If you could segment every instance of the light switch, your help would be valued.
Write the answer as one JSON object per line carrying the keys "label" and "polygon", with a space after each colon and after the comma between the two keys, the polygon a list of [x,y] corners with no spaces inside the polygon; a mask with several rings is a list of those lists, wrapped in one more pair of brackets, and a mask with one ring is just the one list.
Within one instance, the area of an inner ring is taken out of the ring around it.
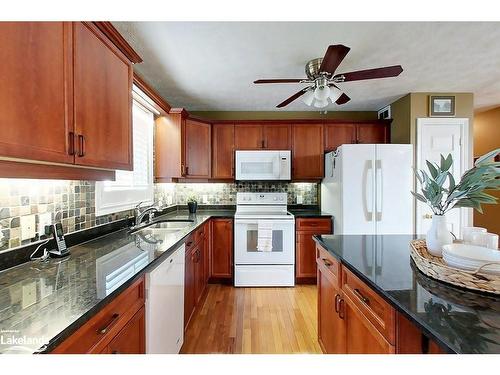
{"label": "light switch", "polygon": [[20,218],[21,234],[21,240],[25,240],[29,239],[34,238],[36,234],[35,221],[35,215],[27,215],[25,216],[21,216]]}
{"label": "light switch", "polygon": [[44,234],[45,228],[45,226],[50,225],[52,224],[51,219],[51,213],[50,212],[46,212],[48,213],[39,214],[39,219],[38,228],[37,232],[40,234]]}

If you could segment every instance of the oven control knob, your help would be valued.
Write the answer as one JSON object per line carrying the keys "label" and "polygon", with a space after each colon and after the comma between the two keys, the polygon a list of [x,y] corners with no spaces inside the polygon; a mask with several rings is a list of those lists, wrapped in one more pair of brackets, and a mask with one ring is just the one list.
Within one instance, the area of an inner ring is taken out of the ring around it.
{"label": "oven control knob", "polygon": [[280,201],[283,201],[285,199],[282,197],[280,197]]}
{"label": "oven control knob", "polygon": [[276,201],[277,201],[277,197],[274,197],[273,200]]}

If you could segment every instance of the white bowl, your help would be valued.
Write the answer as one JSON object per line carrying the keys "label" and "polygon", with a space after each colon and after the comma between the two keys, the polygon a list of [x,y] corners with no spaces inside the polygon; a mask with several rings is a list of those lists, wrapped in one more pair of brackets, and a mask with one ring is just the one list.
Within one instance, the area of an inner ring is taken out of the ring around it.
{"label": "white bowl", "polygon": [[[446,259],[443,258],[446,264],[451,267],[463,270],[470,271],[476,271],[479,267],[466,265],[459,263]],[[500,275],[500,269],[498,266],[492,265],[488,265],[481,269],[479,273],[487,274]]]}
{"label": "white bowl", "polygon": [[484,247],[465,244],[460,244],[449,244],[443,246],[443,253],[452,256],[456,258],[461,258],[464,260],[476,262],[481,262],[485,263],[490,262],[500,262],[500,251],[491,249]]}

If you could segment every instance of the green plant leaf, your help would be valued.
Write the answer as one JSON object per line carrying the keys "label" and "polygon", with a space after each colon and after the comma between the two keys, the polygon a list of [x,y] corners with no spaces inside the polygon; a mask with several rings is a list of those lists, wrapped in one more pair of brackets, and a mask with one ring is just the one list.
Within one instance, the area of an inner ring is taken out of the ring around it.
{"label": "green plant leaf", "polygon": [[416,193],[412,191],[411,194],[415,196],[418,200],[422,202],[427,203],[427,201],[425,197],[420,194]]}
{"label": "green plant leaf", "polygon": [[427,161],[426,162],[427,166],[432,177],[434,179],[436,178],[438,174],[438,170],[437,169],[431,162]]}
{"label": "green plant leaf", "polygon": [[500,154],[500,148],[496,148],[498,149],[493,150],[478,158],[475,163],[475,166],[479,166],[490,159],[492,159],[498,155]]}
{"label": "green plant leaf", "polygon": [[455,180],[453,176],[450,172],[447,172],[449,183],[449,191],[451,191],[455,189],[456,183],[455,185]]}

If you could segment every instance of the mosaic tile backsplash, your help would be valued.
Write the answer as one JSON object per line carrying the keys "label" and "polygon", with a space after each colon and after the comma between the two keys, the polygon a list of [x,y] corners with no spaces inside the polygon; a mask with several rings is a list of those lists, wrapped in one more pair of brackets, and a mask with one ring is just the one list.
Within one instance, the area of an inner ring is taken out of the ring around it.
{"label": "mosaic tile backsplash", "polygon": [[[65,233],[72,232],[121,219],[134,215],[133,209],[96,217],[95,202],[95,182],[91,181],[24,180],[20,179],[0,179],[0,251],[28,244],[43,238],[44,229],[42,224],[47,223],[61,222]],[[319,184],[311,183],[242,182],[236,183],[198,183],[182,184],[164,183],[155,185],[155,203],[160,206],[185,205],[189,196],[195,196],[200,204],[217,205],[230,205],[235,204],[236,192],[262,192],[267,191],[288,193],[288,204],[296,204],[301,198],[303,204],[318,204]],[[21,227],[22,219],[34,214],[35,222],[35,236],[29,239],[21,240]]]}

